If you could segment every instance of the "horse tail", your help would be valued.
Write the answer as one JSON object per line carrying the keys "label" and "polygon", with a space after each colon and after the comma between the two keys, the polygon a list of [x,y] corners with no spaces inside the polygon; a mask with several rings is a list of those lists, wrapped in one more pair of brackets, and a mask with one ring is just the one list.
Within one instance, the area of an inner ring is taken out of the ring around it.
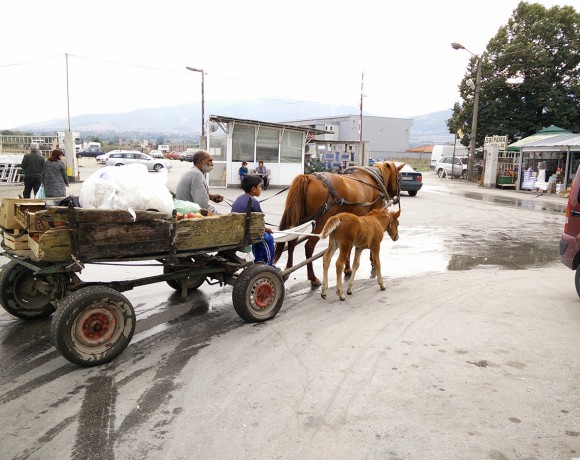
{"label": "horse tail", "polygon": [[320,238],[322,239],[326,238],[339,226],[341,222],[339,217],[337,216],[331,216],[333,217],[329,218],[320,234]]}
{"label": "horse tail", "polygon": [[297,226],[303,218],[307,217],[306,204],[307,188],[310,180],[310,176],[305,174],[300,174],[294,178],[289,188],[286,200],[285,208],[282,215],[279,226],[280,231]]}
{"label": "horse tail", "polygon": [[[306,205],[307,187],[311,176],[304,174],[300,174],[294,178],[289,188],[286,200],[285,208],[282,215],[279,226],[280,231],[297,226],[303,218],[307,216]],[[285,243],[275,243],[274,261],[277,262],[284,251]]]}

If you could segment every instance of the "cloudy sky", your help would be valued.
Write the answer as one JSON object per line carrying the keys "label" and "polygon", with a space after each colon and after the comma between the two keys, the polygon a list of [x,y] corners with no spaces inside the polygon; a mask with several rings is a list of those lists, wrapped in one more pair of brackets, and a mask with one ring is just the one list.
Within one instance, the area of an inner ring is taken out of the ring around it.
{"label": "cloudy sky", "polygon": [[[269,0],[223,0],[214,2],[189,0],[10,0],[3,3],[0,33],[0,129],[9,129],[22,124],[66,117],[70,106],[70,116],[92,113],[125,112],[140,108],[201,103],[201,74],[184,69],[188,66],[205,70],[206,114],[211,113],[211,100],[254,99],[263,101],[265,110],[272,99],[318,102],[358,106],[361,94],[361,77],[364,71],[364,110],[374,115],[392,117],[411,117],[450,108],[459,99],[457,87],[468,64],[469,52],[452,50],[450,42],[459,42],[475,54],[481,53],[500,26],[505,24],[518,4],[518,0],[406,0],[395,2],[376,0],[295,0],[288,2]],[[573,5],[578,0],[537,0],[545,6]],[[67,74],[69,93],[67,106]]]}

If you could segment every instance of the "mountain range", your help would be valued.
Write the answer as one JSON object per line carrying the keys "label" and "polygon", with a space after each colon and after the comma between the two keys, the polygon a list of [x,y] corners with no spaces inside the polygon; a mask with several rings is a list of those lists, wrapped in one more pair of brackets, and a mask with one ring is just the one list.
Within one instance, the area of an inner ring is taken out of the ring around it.
{"label": "mountain range", "polygon": [[[133,135],[138,132],[169,137],[197,136],[200,134],[201,116],[199,105],[186,104],[170,107],[146,108],[124,113],[104,113],[80,115],[71,117],[71,126],[74,131],[78,131],[86,135],[127,134]],[[276,123],[290,123],[295,120],[354,114],[360,113],[358,108],[345,105],[334,105],[304,101],[295,101],[276,98],[247,101],[209,101],[206,105],[206,120],[212,114],[252,120],[261,120]],[[451,109],[412,117],[413,123],[410,135],[410,147],[425,145],[451,143],[453,139],[444,122],[451,117]],[[63,131],[68,124],[65,118],[52,120],[19,126],[15,129],[32,131],[37,133]],[[364,115],[375,116],[371,113],[363,112]]]}

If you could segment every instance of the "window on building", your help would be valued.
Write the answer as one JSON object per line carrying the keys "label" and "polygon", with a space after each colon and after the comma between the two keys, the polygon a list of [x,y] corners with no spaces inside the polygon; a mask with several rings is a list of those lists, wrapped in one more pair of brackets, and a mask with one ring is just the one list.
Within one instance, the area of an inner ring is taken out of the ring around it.
{"label": "window on building", "polygon": [[217,135],[211,134],[209,142],[209,151],[212,155],[213,159],[217,161],[226,161],[226,148],[227,136],[219,134]]}
{"label": "window on building", "polygon": [[278,163],[279,149],[279,136],[280,130],[275,128],[258,127],[258,133],[256,147],[256,161],[260,161],[272,163]]}
{"label": "window on building", "polygon": [[303,133],[301,132],[285,130],[283,134],[281,143],[280,160],[281,163],[298,163],[302,162],[302,153]]}
{"label": "window on building", "polygon": [[235,124],[232,135],[232,161],[237,162],[247,161],[248,162],[254,162],[255,140],[255,127],[245,125]]}

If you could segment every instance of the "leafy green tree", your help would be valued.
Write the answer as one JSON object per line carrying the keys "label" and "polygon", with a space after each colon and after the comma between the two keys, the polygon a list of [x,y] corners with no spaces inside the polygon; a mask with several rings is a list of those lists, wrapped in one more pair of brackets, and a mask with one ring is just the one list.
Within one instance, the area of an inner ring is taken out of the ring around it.
{"label": "leafy green tree", "polygon": [[[489,42],[482,56],[482,69],[476,145],[483,145],[484,136],[507,135],[511,143],[550,125],[554,125],[573,131],[580,130],[580,15],[572,6],[555,6],[549,9],[539,4],[520,2],[508,21]],[[470,141],[474,91],[470,85],[476,78],[478,56],[472,56],[465,75],[458,88],[463,101],[454,105],[451,118],[446,122],[451,134],[459,129],[466,134],[462,139],[463,145],[468,145]]]}

